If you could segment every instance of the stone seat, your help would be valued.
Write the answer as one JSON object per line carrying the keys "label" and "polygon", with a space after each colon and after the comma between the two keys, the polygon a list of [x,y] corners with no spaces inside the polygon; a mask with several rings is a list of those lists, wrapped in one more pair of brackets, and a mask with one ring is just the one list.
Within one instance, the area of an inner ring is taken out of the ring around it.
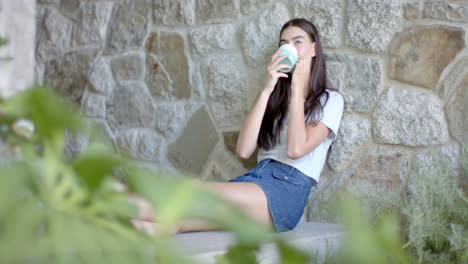
{"label": "stone seat", "polygon": [[[282,237],[291,245],[307,253],[313,258],[316,258],[321,263],[326,255],[334,252],[338,247],[344,238],[345,232],[340,225],[309,222],[300,222],[298,226],[292,231],[276,234]],[[234,237],[232,233],[221,231],[214,231],[212,232],[195,232],[179,234],[173,237],[175,243],[184,255],[185,253],[200,263],[204,264],[215,263],[215,257],[226,252],[227,248],[233,243]],[[278,263],[279,257],[276,247],[272,244],[264,244],[258,254],[258,258],[261,264]]]}

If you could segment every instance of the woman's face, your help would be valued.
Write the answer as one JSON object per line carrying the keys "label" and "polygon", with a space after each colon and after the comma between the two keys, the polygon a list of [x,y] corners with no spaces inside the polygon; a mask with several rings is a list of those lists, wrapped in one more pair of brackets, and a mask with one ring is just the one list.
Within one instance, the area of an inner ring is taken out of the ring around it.
{"label": "woman's face", "polygon": [[294,45],[297,50],[298,56],[299,59],[307,57],[315,57],[315,42],[313,42],[307,33],[303,30],[301,28],[292,26],[287,28],[282,32],[280,40],[280,45],[288,43],[289,44]]}

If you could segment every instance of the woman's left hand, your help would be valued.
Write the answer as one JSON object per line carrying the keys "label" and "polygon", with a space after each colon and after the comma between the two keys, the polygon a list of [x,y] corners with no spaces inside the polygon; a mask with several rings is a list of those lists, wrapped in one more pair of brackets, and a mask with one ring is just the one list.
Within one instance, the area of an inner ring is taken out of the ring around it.
{"label": "woman's left hand", "polygon": [[304,91],[305,87],[308,87],[311,76],[311,69],[312,57],[307,56],[305,57],[299,58],[297,62],[294,70],[292,75],[292,79],[291,88],[293,93],[297,93],[298,91],[301,95]]}

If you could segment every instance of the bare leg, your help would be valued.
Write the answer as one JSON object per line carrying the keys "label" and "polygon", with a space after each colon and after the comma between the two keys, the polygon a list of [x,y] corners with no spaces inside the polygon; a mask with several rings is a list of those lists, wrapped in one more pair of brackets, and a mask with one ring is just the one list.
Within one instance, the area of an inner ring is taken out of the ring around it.
{"label": "bare leg", "polygon": [[[265,193],[263,191],[259,186],[253,183],[243,182],[197,182],[204,188],[219,195],[222,198],[229,203],[239,208],[250,217],[259,223],[268,227],[272,227],[273,223]],[[215,226],[205,222],[197,220],[187,220],[178,224],[178,232],[180,233],[194,231],[205,231],[215,230],[219,229]]]}
{"label": "bare leg", "polygon": [[[195,179],[194,183],[209,191],[217,194],[227,202],[241,209],[248,216],[259,223],[268,227],[272,227],[273,223],[265,193],[259,186],[253,183],[243,182],[202,182]],[[142,197],[133,196],[133,202],[139,207],[140,213],[140,218],[144,221],[136,220],[132,220],[132,223],[136,229],[153,235],[158,233],[158,223],[152,227],[150,226],[154,220],[151,216],[155,214],[147,201],[146,203]],[[176,232],[181,233],[195,231],[205,231],[218,230],[219,228],[211,224],[201,220],[185,220],[177,224]]]}

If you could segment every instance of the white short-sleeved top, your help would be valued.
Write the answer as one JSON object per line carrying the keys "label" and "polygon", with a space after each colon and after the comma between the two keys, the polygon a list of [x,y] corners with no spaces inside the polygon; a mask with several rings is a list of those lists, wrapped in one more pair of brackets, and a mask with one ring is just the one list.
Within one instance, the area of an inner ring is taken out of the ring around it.
{"label": "white short-sleeved top", "polygon": [[267,151],[261,148],[258,153],[257,160],[259,162],[265,159],[270,158],[291,166],[296,168],[308,176],[319,182],[320,177],[326,158],[328,150],[333,141],[337,135],[343,112],[344,105],[344,101],[342,97],[338,92],[327,90],[329,94],[329,98],[325,105],[324,104],[326,97],[324,94],[320,99],[323,109],[321,119],[319,120],[320,116],[315,112],[310,118],[306,119],[307,124],[314,120],[318,120],[330,129],[330,132],[327,138],[311,152],[300,158],[295,160],[288,157],[286,144],[287,140],[287,119],[280,133],[279,142],[271,149]]}

